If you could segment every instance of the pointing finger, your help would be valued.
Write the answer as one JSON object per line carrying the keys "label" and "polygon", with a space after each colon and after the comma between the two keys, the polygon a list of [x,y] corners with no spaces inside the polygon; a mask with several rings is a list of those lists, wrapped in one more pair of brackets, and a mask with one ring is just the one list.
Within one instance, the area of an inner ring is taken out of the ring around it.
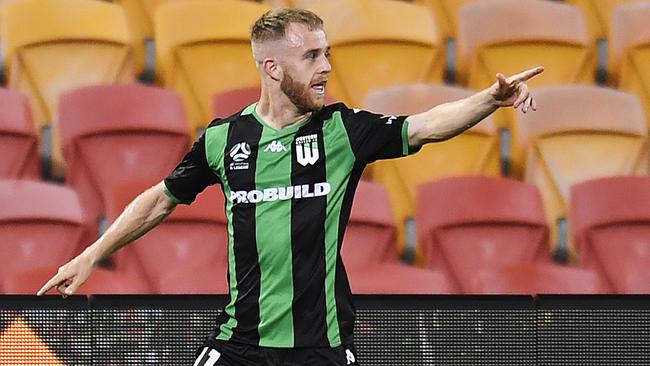
{"label": "pointing finger", "polygon": [[41,296],[52,288],[59,285],[64,281],[64,277],[62,273],[63,272],[59,272],[48,281],[37,293],[38,296]]}
{"label": "pointing finger", "polygon": [[544,71],[544,67],[539,66],[541,67],[537,67],[530,69],[526,70],[509,78],[510,83],[511,82],[524,82],[543,72]]}

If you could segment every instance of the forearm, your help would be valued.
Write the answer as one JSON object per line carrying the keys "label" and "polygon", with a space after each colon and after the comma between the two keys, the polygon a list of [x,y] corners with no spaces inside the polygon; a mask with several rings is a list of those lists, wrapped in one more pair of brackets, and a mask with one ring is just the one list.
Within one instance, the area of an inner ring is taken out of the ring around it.
{"label": "forearm", "polygon": [[175,205],[163,192],[163,183],[160,183],[141,194],[129,204],[117,219],[97,241],[87,248],[84,252],[95,264],[99,261],[140,237],[163,221],[174,209]]}
{"label": "forearm", "polygon": [[418,146],[430,142],[443,141],[453,137],[472,127],[496,110],[498,106],[490,92],[490,89],[486,89],[469,97],[453,102],[441,104],[433,108],[426,112],[408,117],[409,125],[409,141],[412,146]]}

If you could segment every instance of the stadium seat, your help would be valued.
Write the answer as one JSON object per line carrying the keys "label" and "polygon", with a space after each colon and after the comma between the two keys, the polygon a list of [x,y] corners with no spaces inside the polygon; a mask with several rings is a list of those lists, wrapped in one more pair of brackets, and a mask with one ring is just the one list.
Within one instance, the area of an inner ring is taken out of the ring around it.
{"label": "stadium seat", "polygon": [[[47,283],[50,278],[56,274],[58,270],[58,266],[52,266],[50,267],[39,267],[31,268],[27,267],[8,274],[0,279],[0,289],[2,294],[11,294],[16,295],[20,294],[27,295],[35,295],[40,288]],[[56,290],[50,290],[47,294],[57,294]],[[58,265],[64,264],[63,262]]]}
{"label": "stadium seat", "polygon": [[362,181],[357,188],[342,248],[343,261],[347,267],[361,267],[372,264],[387,262],[399,263],[395,246],[395,227],[390,204],[386,190],[378,184]]}
{"label": "stadium seat", "polygon": [[535,97],[540,107],[537,112],[519,116],[519,124],[527,154],[525,180],[537,186],[541,193],[551,233],[551,242],[555,253],[561,259],[575,259],[575,250],[568,234],[572,226],[567,219],[570,187],[577,183],[595,178],[620,175],[647,175],[649,167],[647,136],[647,128],[641,105],[635,96],[611,89],[573,85],[539,88],[535,93]]}
{"label": "stadium seat", "polygon": [[82,212],[76,193],[69,188],[41,182],[22,180],[0,180],[0,237],[2,241],[0,248],[0,278],[4,278],[15,272],[40,267],[48,267],[59,266],[69,260],[73,255],[81,240],[84,230]]}
{"label": "stadium seat", "polygon": [[[176,272],[193,272],[195,268],[208,265],[223,269],[228,267],[228,243],[226,219],[224,209],[225,204],[222,192],[216,187],[210,187],[198,196],[197,200],[190,206],[182,205],[177,206],[173,213],[160,225],[116,254],[115,260],[117,271],[136,276],[139,272],[135,266],[140,266],[157,292],[162,290],[156,286],[165,282],[160,279],[173,268]],[[111,188],[107,208],[107,219],[112,223],[127,205],[140,193],[160,181],[151,178],[124,183]]]}
{"label": "stadium seat", "polygon": [[145,278],[134,276],[129,276],[119,272],[100,268],[96,268],[92,273],[87,282],[80,287],[77,293],[86,295],[101,294],[113,295],[122,294],[151,294],[155,293]]}
{"label": "stadium seat", "polygon": [[[328,1],[307,2],[304,7],[309,8],[323,18],[329,42],[333,50],[330,59],[332,70],[328,84],[328,90],[335,99],[343,101],[352,106],[361,106],[366,95],[373,89],[400,84],[422,82],[442,82],[445,64],[444,45],[440,43],[433,16],[420,6],[403,2],[384,0],[334,0]],[[296,1],[296,6],[302,6],[300,1]]]}
{"label": "stadium seat", "polygon": [[[418,185],[434,180],[451,177],[473,175],[483,175],[496,176],[500,174],[498,137],[492,118],[488,118],[466,132],[448,141],[426,145],[415,155],[400,159],[378,161],[368,167],[370,178],[386,187],[390,196],[398,234],[398,253],[403,254],[408,251],[410,257],[416,249],[417,257],[421,259],[421,255],[413,235],[407,238],[408,228],[413,226],[415,210],[415,190]],[[472,91],[456,87],[428,84],[414,84],[384,88],[374,91],[368,95],[363,108],[379,113],[399,115],[410,115],[423,112],[439,104],[460,99],[472,95]]]}
{"label": "stadium seat", "polygon": [[612,29],[612,15],[616,7],[625,4],[642,1],[644,0],[563,0],[567,3],[580,8],[585,18],[590,35],[593,40],[597,40],[602,38],[611,39]]}
{"label": "stadium seat", "polygon": [[613,177],[588,181],[574,186],[571,191],[571,217],[574,224],[577,248],[584,265],[596,269],[612,286],[620,294],[650,294],[650,220],[650,177]]}
{"label": "stadium seat", "polygon": [[228,268],[220,265],[207,264],[199,267],[192,267],[190,271],[186,268],[174,269],[168,272],[162,273],[156,282],[155,286],[160,294],[228,294],[229,288],[227,274]]}
{"label": "stadium seat", "polygon": [[53,159],[53,175],[62,177],[64,169],[57,132],[57,108],[59,96],[64,92],[89,85],[131,82],[134,78],[130,39],[125,16],[119,6],[100,1],[86,0],[26,0],[7,4],[2,7],[1,38],[9,88],[20,91],[29,97],[35,122],[42,139],[43,156]]}
{"label": "stadium seat", "polygon": [[601,278],[593,271],[588,269],[550,263],[542,263],[533,262],[483,270],[478,272],[472,280],[468,293],[473,294],[596,294],[612,293]]}
{"label": "stadium seat", "polygon": [[419,294],[452,293],[454,289],[452,283],[439,271],[411,266],[400,262],[397,256],[395,244],[395,228],[386,191],[380,185],[369,182],[361,181],[357,189],[341,251],[342,258],[345,265],[353,294]]}
{"label": "stadium seat", "polygon": [[271,8],[267,5],[237,0],[206,1],[202,0],[189,0],[172,2],[161,5],[155,15],[155,26],[157,63],[160,76],[165,87],[175,90],[182,96],[188,116],[188,120],[193,130],[204,129],[212,119],[212,96],[218,92],[245,87],[258,86],[260,77],[251,53],[250,36],[250,27],[258,17]]}
{"label": "stadium seat", "polygon": [[60,127],[65,156],[69,163],[66,183],[78,192],[91,229],[86,239],[90,241],[97,237],[98,223],[105,211],[107,188],[125,181],[145,177],[155,176],[162,180],[178,163],[187,151],[189,144],[188,130],[180,98],[172,92],[153,87],[138,85],[109,85],[82,88],[63,95],[60,104]]}
{"label": "stadium seat", "polygon": [[610,79],[613,85],[617,85],[619,89],[636,94],[641,100],[644,106],[646,116],[650,117],[650,72],[648,66],[650,62],[650,27],[648,27],[648,19],[650,19],[650,1],[619,6],[615,9],[612,22],[612,35],[609,48],[610,52],[609,62],[610,66]]}
{"label": "stadium seat", "polygon": [[476,1],[478,0],[413,0],[413,3],[419,4],[425,6],[430,9],[435,18],[436,24],[438,28],[439,35],[442,40],[449,38],[456,38],[458,27],[458,19],[459,9],[465,5]]}
{"label": "stadium seat", "polygon": [[489,177],[465,177],[446,179],[418,186],[416,198],[416,217],[419,236],[423,244],[428,266],[445,270],[454,279],[459,290],[463,292],[470,291],[470,280],[479,268],[484,269],[533,261],[548,261],[548,231],[539,194],[535,187],[509,178]]}
{"label": "stadium seat", "polygon": [[[259,87],[247,87],[220,92],[215,94],[212,99],[212,115],[216,117],[224,118],[232,115],[240,111],[251,104],[259,100],[261,91]],[[332,98],[327,95],[325,97],[325,105],[331,104],[335,102]]]}
{"label": "stadium seat", "polygon": [[[507,76],[512,75],[536,66],[544,66],[546,71],[527,82],[531,88],[568,83],[594,84],[597,59],[595,49],[590,42],[584,21],[579,9],[569,5],[539,0],[529,1],[523,6],[520,0],[494,0],[474,2],[461,8],[459,22],[459,34],[457,43],[459,80],[472,89],[480,90],[490,86],[496,81],[495,73],[500,72]],[[494,117],[498,127],[510,130],[509,141],[512,164],[511,175],[517,177],[522,176],[524,156],[518,136],[517,126],[513,122],[518,111],[511,108],[505,108],[495,112]]]}
{"label": "stadium seat", "polygon": [[14,91],[0,88],[0,157],[0,179],[23,178],[38,179],[40,174],[39,170],[37,137],[35,133],[28,101],[24,96]]}

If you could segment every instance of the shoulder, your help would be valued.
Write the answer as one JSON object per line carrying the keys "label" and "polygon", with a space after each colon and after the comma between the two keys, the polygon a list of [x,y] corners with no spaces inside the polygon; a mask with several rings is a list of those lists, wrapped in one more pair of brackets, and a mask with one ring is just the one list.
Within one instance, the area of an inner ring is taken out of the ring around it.
{"label": "shoulder", "polygon": [[332,104],[327,105],[317,112],[317,117],[325,121],[332,119],[335,113],[338,112],[341,114],[341,117],[345,117],[354,111],[341,102]]}

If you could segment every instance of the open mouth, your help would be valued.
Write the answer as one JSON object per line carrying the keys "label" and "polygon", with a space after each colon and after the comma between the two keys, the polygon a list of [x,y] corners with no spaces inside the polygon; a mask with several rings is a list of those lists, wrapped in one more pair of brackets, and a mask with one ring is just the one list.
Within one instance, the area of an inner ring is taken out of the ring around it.
{"label": "open mouth", "polygon": [[325,88],[327,81],[323,81],[321,82],[312,84],[311,87],[313,90],[320,94],[324,94],[325,92]]}

